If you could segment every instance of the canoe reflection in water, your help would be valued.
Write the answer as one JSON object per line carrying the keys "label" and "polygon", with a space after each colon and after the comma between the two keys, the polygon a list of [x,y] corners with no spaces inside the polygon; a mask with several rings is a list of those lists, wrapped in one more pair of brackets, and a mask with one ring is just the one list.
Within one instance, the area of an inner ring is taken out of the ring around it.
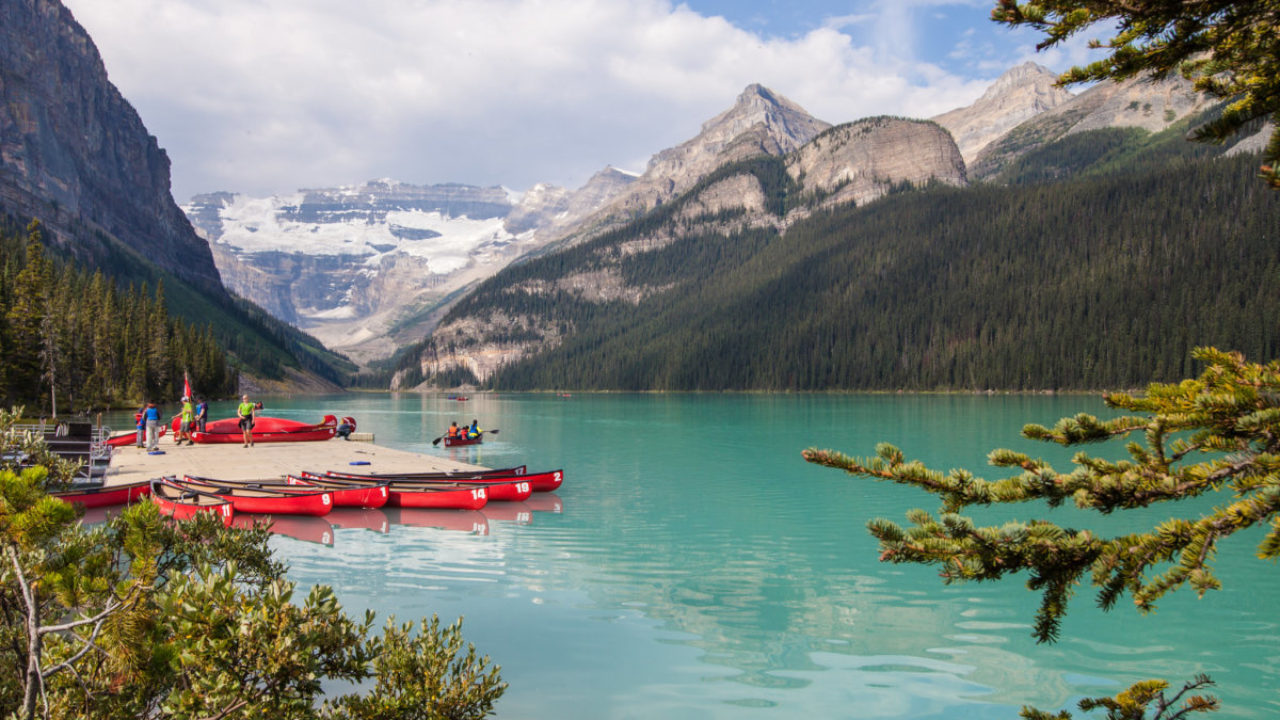
{"label": "canoe reflection in water", "polygon": [[390,521],[383,509],[367,509],[348,507],[335,507],[326,518],[334,527],[342,529],[364,529],[383,534],[388,534],[390,526]]}
{"label": "canoe reflection in water", "polygon": [[479,511],[426,509],[422,508],[393,508],[384,510],[391,523],[421,528],[433,528],[472,533],[478,535],[489,535],[488,517]]}
{"label": "canoe reflection in water", "polygon": [[525,501],[521,502],[488,503],[480,512],[491,521],[510,522],[521,525],[530,525],[533,521],[533,511]]}
{"label": "canoe reflection in water", "polygon": [[563,505],[561,499],[557,494],[548,492],[542,493],[535,493],[527,500],[523,504],[533,511],[538,512],[545,512],[555,514],[561,514],[563,510]]}
{"label": "canoe reflection in water", "polygon": [[304,541],[330,546],[334,544],[333,526],[326,517],[299,515],[236,515],[232,522],[233,527],[244,529],[252,528],[257,523],[267,523],[272,533]]}

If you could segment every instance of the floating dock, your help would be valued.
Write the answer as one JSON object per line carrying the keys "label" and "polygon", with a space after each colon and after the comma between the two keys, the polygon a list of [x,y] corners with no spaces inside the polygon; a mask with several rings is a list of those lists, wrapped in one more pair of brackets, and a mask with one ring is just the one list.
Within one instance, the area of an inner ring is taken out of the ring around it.
{"label": "floating dock", "polygon": [[123,484],[169,475],[187,474],[220,479],[268,479],[308,471],[322,472],[328,470],[363,473],[462,471],[475,470],[477,466],[438,457],[384,447],[365,442],[353,442],[336,439],[322,441],[258,443],[248,449],[239,444],[201,444],[176,446],[166,438],[162,438],[159,448],[164,454],[154,455],[132,446],[115,448],[105,478],[105,485]]}

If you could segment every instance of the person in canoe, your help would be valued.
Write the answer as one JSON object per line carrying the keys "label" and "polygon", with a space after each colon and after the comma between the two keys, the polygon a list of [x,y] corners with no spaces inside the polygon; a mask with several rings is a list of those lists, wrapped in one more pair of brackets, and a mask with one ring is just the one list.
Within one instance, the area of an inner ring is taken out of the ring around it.
{"label": "person in canoe", "polygon": [[474,419],[471,425],[466,431],[466,437],[470,439],[478,438],[484,432],[478,428],[478,420]]}
{"label": "person in canoe", "polygon": [[252,430],[256,411],[256,405],[249,401],[249,397],[246,393],[242,398],[241,402],[238,407],[239,425],[243,433],[244,448],[253,446]]}
{"label": "person in canoe", "polygon": [[462,430],[458,426],[456,421],[451,423],[451,424],[446,433],[446,436],[451,439],[456,439],[462,437]]}
{"label": "person in canoe", "polygon": [[175,438],[175,445],[180,445],[185,440],[189,445],[193,443],[190,433],[195,423],[195,412],[194,407],[189,396],[183,396],[180,414],[180,423],[177,434]]}

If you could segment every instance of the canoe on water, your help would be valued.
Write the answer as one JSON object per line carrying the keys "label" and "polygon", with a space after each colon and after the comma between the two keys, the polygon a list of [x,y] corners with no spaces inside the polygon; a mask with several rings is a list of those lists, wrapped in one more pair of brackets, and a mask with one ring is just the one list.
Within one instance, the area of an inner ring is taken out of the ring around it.
{"label": "canoe on water", "polygon": [[435,489],[469,489],[481,487],[486,491],[488,501],[522,501],[528,498],[532,492],[531,484],[522,478],[488,479],[479,480],[459,477],[419,479],[414,477],[361,475],[341,473],[330,471],[323,475],[307,472],[303,472],[303,478],[324,487],[325,481],[354,482],[374,482],[388,485],[390,490],[404,492],[422,488]]}
{"label": "canoe on water", "polygon": [[304,474],[286,476],[285,482],[294,487],[306,487],[327,491],[332,494],[335,507],[349,507],[369,509],[376,509],[385,506],[390,498],[387,483],[375,481],[352,483],[329,482],[318,476]]}
{"label": "canoe on water", "polygon": [[231,503],[217,496],[178,486],[164,479],[151,480],[150,494],[152,501],[159,507],[161,514],[180,520],[188,519],[202,512],[216,513],[225,525],[229,528],[234,518],[235,511]]}
{"label": "canoe on water", "polygon": [[150,494],[151,480],[146,480],[127,484],[111,486],[72,487],[63,491],[53,492],[49,494],[70,503],[78,504],[86,508],[92,508],[128,504]]}
{"label": "canoe on water", "polygon": [[[283,418],[260,416],[255,419],[251,434],[253,442],[299,442],[328,440],[338,435],[340,427],[345,433],[354,432],[356,425],[354,418],[345,417],[340,421],[334,415],[326,415],[320,423],[311,424]],[[205,431],[191,431],[192,442],[199,444],[220,443],[243,443],[243,436],[239,418],[234,417],[208,422]],[[180,418],[175,418],[172,423],[172,430],[176,435],[181,423]]]}
{"label": "canoe on water", "polygon": [[528,483],[530,492],[549,492],[557,489],[563,484],[563,469],[550,471],[530,473],[524,471],[524,466],[520,466],[521,474],[504,475],[499,471],[481,471],[471,474],[458,473],[444,476],[434,472],[414,473],[360,474],[335,471],[326,471],[323,476],[330,477],[375,480],[385,482],[446,480],[450,482],[477,484],[519,482]]}
{"label": "canoe on water", "polygon": [[456,484],[407,483],[390,485],[381,479],[343,478],[302,473],[298,480],[302,482],[323,483],[349,487],[368,487],[380,484],[388,489],[387,507],[471,510],[478,510],[484,507],[489,500],[485,487]]}
{"label": "canoe on water", "polygon": [[454,437],[444,436],[444,447],[455,447],[482,444],[483,437],[482,433],[474,438],[466,437]]}
{"label": "canoe on water", "polygon": [[167,481],[180,487],[214,495],[231,503],[237,513],[258,513],[263,514],[324,516],[334,507],[331,494],[318,489],[292,488],[277,481],[228,481],[184,475],[180,478],[166,478]]}

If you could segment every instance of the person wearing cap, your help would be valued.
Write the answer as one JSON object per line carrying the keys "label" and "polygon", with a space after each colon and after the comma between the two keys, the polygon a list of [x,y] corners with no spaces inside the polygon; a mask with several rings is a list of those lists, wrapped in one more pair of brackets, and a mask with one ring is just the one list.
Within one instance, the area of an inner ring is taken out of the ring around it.
{"label": "person wearing cap", "polygon": [[189,396],[183,396],[180,417],[180,423],[175,441],[175,445],[180,445],[185,439],[189,445],[193,444],[190,433],[195,421],[195,412]]}
{"label": "person wearing cap", "polygon": [[241,402],[238,407],[239,425],[243,433],[244,447],[249,447],[253,446],[252,430],[256,411],[256,407],[254,403],[250,402],[249,397],[246,393],[242,398]]}

